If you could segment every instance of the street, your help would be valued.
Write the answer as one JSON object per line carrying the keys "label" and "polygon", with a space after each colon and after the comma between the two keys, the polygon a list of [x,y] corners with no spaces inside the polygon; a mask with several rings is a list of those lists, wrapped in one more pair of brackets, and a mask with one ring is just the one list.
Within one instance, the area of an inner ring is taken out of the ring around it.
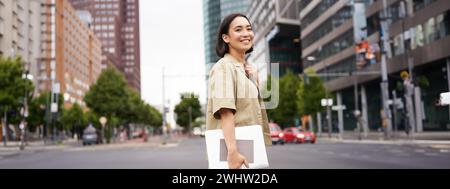
{"label": "street", "polygon": [[[45,150],[27,150],[11,156],[0,156],[0,169],[7,169],[207,169],[207,164],[205,144],[203,138],[189,138],[176,143],[165,145],[146,143],[135,143],[124,145],[107,145],[83,147],[79,146],[70,146]],[[438,145],[386,144],[348,143],[344,143],[327,140],[318,140],[317,144],[289,144],[272,146],[267,149],[271,169],[403,169],[430,168],[435,169],[450,168],[450,150],[449,145]]]}

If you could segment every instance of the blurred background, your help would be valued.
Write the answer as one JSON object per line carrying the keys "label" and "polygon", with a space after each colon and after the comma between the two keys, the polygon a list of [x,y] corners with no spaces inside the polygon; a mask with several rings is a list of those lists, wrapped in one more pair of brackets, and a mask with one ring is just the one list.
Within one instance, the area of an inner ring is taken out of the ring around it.
{"label": "blurred background", "polygon": [[215,52],[217,30],[223,18],[232,13],[243,13],[249,18],[255,35],[253,52],[246,57],[248,61],[257,65],[261,90],[266,102],[277,101],[277,106],[268,110],[273,146],[268,148],[269,160],[272,168],[450,168],[450,107],[440,101],[441,94],[450,91],[450,2],[446,0],[176,0],[169,1],[144,0],[0,0],[0,109],[1,125],[0,168],[207,168],[204,138],[208,75],[211,68],[219,59]]}

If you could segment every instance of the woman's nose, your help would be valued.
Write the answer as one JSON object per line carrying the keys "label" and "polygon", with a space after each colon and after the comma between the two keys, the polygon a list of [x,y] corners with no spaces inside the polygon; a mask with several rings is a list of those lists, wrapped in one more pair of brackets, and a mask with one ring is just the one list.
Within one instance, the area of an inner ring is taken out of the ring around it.
{"label": "woman's nose", "polygon": [[242,34],[243,37],[250,37],[251,35],[251,31],[245,30],[244,30]]}

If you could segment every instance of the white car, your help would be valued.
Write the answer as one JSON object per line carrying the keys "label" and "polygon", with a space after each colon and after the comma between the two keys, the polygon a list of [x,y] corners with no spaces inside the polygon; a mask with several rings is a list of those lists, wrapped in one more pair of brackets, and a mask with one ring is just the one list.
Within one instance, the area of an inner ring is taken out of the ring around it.
{"label": "white car", "polygon": [[199,127],[194,127],[193,130],[193,134],[198,136],[199,135],[203,134],[202,133],[202,129]]}
{"label": "white car", "polygon": [[193,133],[194,135],[204,137],[205,135],[205,129],[206,131],[205,127],[201,126],[203,127],[197,127],[193,128]]}

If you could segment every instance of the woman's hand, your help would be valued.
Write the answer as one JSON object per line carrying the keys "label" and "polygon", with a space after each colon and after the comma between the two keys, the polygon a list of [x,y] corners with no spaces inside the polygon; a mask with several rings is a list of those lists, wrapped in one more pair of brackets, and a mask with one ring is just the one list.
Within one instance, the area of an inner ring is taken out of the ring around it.
{"label": "woman's hand", "polygon": [[234,114],[231,109],[222,108],[219,111],[221,119],[221,124],[228,153],[227,157],[228,165],[230,169],[240,169],[243,163],[247,168],[249,168],[248,163],[245,157],[238,152],[238,150],[236,142],[235,133]]}
{"label": "woman's hand", "polygon": [[258,75],[256,66],[253,64],[247,63],[246,65],[245,63],[244,69],[249,78],[250,79],[258,83]]}
{"label": "woman's hand", "polygon": [[249,168],[249,167],[248,163],[246,159],[243,155],[236,151],[229,151],[228,154],[227,158],[228,162],[229,169],[240,169],[243,164],[245,165],[245,167]]}

